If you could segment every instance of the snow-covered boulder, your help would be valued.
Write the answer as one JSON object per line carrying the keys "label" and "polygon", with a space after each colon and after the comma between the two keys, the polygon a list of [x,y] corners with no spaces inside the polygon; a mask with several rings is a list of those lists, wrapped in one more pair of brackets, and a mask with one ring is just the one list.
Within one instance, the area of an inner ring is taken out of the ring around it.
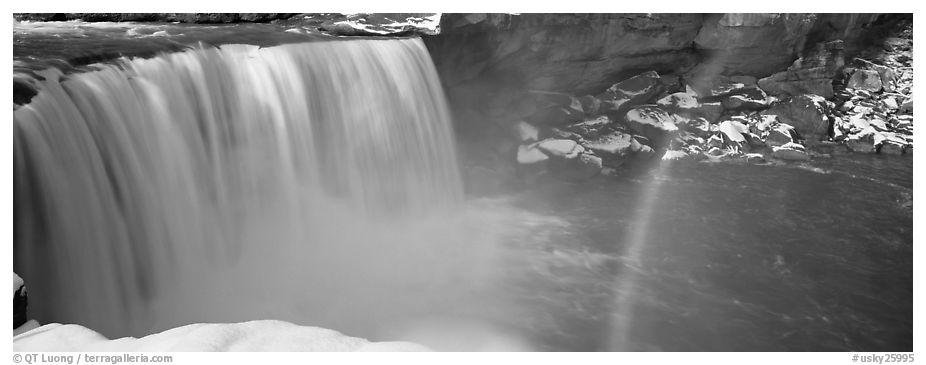
{"label": "snow-covered boulder", "polygon": [[336,331],[317,327],[301,326],[289,322],[273,320],[259,320],[247,322],[220,324],[191,324],[140,338],[127,337],[111,340],[96,332],[81,325],[52,323],[15,336],[13,340],[13,350],[18,352],[29,351],[100,351],[122,352],[127,351],[324,351],[430,351],[426,346],[408,342],[371,342],[365,339],[346,336]]}

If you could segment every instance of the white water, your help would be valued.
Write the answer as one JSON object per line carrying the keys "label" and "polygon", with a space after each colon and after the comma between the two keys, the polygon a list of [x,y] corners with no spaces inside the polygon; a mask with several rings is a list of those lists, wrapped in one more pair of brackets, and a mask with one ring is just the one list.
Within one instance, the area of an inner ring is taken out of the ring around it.
{"label": "white water", "polygon": [[460,217],[461,188],[449,115],[438,78],[422,41],[414,39],[293,44],[261,49],[255,46],[227,45],[98,66],[98,71],[64,76],[55,69],[43,71],[38,96],[14,112],[15,269],[29,282],[30,316],[44,322],[80,323],[109,336],[142,335],[189,323],[277,319],[334,328],[354,336],[379,336],[392,324],[413,318],[463,316],[489,304],[478,291],[487,290],[494,252],[478,227]]}

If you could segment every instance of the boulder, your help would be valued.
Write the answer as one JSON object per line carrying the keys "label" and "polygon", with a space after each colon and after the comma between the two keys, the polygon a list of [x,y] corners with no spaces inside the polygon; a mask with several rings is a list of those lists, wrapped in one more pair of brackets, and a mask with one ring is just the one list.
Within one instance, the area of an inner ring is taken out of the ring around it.
{"label": "boulder", "polygon": [[564,129],[578,134],[584,138],[593,138],[598,135],[605,132],[612,123],[612,120],[607,116],[603,115],[595,118],[585,120],[581,122],[568,125]]}
{"label": "boulder", "polygon": [[738,111],[750,111],[767,109],[770,105],[770,101],[767,95],[761,89],[755,88],[749,88],[735,91],[722,99],[722,104],[724,109]]}
{"label": "boulder", "polygon": [[617,83],[613,85],[604,92],[596,96],[600,101],[600,112],[606,112],[621,113],[634,106],[649,103],[663,90],[659,75],[654,71],[648,71]]}
{"label": "boulder", "polygon": [[792,133],[793,128],[789,125],[785,124],[779,124],[771,128],[765,138],[765,141],[768,146],[776,147],[795,142],[794,141]]}
{"label": "boulder", "polygon": [[[853,59],[853,66],[867,70],[873,71],[877,73],[881,84],[885,92],[894,92],[894,84],[896,76],[895,72],[889,67],[871,62],[860,58]],[[874,92],[878,90],[870,90]]]}
{"label": "boulder", "polygon": [[519,165],[535,165],[544,163],[550,158],[538,148],[535,143],[531,145],[523,145],[519,146],[517,153],[517,161]]}
{"label": "boulder", "polygon": [[719,130],[724,136],[728,146],[742,147],[746,143],[746,139],[743,133],[748,133],[748,127],[737,121],[726,120],[720,123],[718,127]]}
{"label": "boulder", "polygon": [[584,148],[575,141],[568,139],[547,139],[537,143],[536,147],[541,151],[548,156],[563,159],[573,159],[578,157],[578,155],[584,152]]}
{"label": "boulder", "polygon": [[697,108],[700,104],[695,94],[683,92],[679,92],[670,94],[658,100],[656,104],[669,111],[675,112]]}
{"label": "boulder", "polygon": [[880,74],[876,71],[870,70],[857,69],[852,72],[850,77],[846,84],[847,89],[848,88],[864,90],[872,92],[876,92],[882,89],[882,83]]}
{"label": "boulder", "polygon": [[880,133],[874,130],[874,128],[868,127],[857,133],[849,135],[845,140],[846,147],[855,152],[868,153],[873,153],[877,151],[876,144],[876,139],[881,140],[883,136],[879,137]]}
{"label": "boulder", "polygon": [[790,80],[787,72],[780,72],[759,80],[759,87],[768,94],[780,97],[785,97],[806,94],[811,94],[823,96],[825,98],[830,98],[834,96],[834,91],[831,79]]}
{"label": "boulder", "polygon": [[693,92],[678,92],[666,96],[655,102],[661,108],[669,112],[691,119],[703,118],[709,121],[717,121],[723,112],[723,106],[718,102],[700,103]]}
{"label": "boulder", "polygon": [[578,161],[579,165],[582,167],[582,171],[586,173],[582,176],[590,177],[598,174],[602,168],[602,158],[599,157],[592,154],[584,153],[579,156]]}
{"label": "boulder", "polygon": [[656,106],[640,106],[630,109],[625,116],[625,120],[632,130],[642,135],[651,141],[651,146],[657,149],[663,148],[677,135],[678,129],[675,123],[676,119],[673,115]]}
{"label": "boulder", "polygon": [[793,126],[798,133],[808,139],[818,140],[829,135],[830,123],[828,113],[829,105],[827,101],[820,96],[812,95],[800,95],[788,98],[775,103],[767,110],[760,112],[764,115],[777,115],[779,119],[783,122]]}
{"label": "boulder", "polygon": [[634,142],[632,135],[618,131],[612,131],[593,139],[587,140],[584,145],[587,149],[592,151],[601,156],[623,156],[631,152],[632,143]]}

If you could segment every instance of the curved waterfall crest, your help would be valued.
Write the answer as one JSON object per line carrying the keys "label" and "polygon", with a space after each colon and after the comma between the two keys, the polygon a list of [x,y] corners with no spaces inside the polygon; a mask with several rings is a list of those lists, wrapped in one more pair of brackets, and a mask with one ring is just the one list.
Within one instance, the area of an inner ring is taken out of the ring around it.
{"label": "curved waterfall crest", "polygon": [[[463,199],[449,112],[434,66],[420,38],[299,43],[264,48],[248,45],[207,46],[147,59],[122,59],[115,63],[95,65],[96,71],[66,75],[55,69],[40,71],[39,93],[30,103],[14,111],[14,175],[16,270],[30,278],[32,295],[44,298],[33,312],[38,318],[85,324],[104,332],[124,334],[127,324],[112,324],[112,318],[143,318],[147,306],[175,280],[191,273],[186,268],[234,260],[246,245],[264,245],[258,232],[286,232],[290,241],[313,245],[312,228],[330,224],[326,219],[363,221],[373,217],[423,217],[454,208]],[[128,325],[134,334],[144,327]]]}

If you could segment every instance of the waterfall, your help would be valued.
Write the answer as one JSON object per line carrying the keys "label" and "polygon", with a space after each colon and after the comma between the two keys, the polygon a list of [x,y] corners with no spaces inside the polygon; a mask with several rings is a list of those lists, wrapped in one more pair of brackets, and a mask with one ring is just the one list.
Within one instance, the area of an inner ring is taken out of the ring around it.
{"label": "waterfall", "polygon": [[[183,52],[95,65],[95,71],[66,75],[53,68],[39,72],[38,94],[30,103],[14,111],[14,213],[15,269],[29,282],[31,316],[40,320],[82,324],[108,335],[141,335],[185,322],[245,320],[307,310],[321,317],[319,307],[279,297],[288,291],[313,291],[316,296],[350,293],[350,285],[377,281],[374,266],[383,259],[395,265],[416,266],[406,253],[424,250],[426,240],[405,239],[404,222],[440,219],[461,203],[462,193],[448,108],[434,67],[420,38],[315,42],[261,48],[248,45],[203,46]],[[412,246],[379,250],[375,241],[386,238]],[[221,313],[249,305],[252,312]],[[376,260],[360,251],[376,250]]]}

